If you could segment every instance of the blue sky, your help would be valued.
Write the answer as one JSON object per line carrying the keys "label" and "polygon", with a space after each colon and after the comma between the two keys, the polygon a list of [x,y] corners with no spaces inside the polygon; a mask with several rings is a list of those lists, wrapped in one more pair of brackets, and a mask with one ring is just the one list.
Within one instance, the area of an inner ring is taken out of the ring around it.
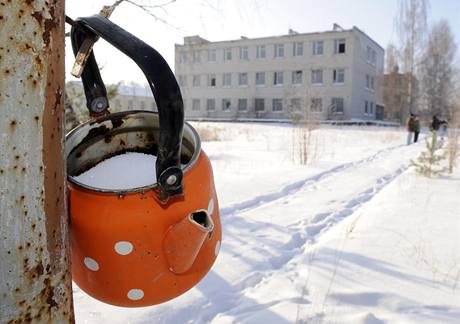
{"label": "blue sky", "polygon": [[[243,35],[251,38],[286,34],[290,27],[300,33],[330,30],[334,22],[346,29],[356,26],[365,32],[385,48],[389,41],[397,42],[397,36],[394,26],[394,18],[397,14],[398,0],[195,0],[178,0],[163,11],[157,11],[159,15],[170,22],[170,27],[155,20],[138,9],[128,5],[120,6],[111,17],[113,21],[145,41],[157,49],[173,67],[174,57],[174,43],[183,43],[183,36],[198,35],[211,41],[218,41],[238,38]],[[135,66],[121,54],[103,44],[97,44],[95,49],[98,60],[104,67],[103,76],[107,83],[122,80],[143,82],[142,76]],[[429,23],[443,18],[448,19],[457,42],[460,46],[460,0],[431,0]],[[74,17],[91,15],[98,12],[102,5],[112,3],[112,0],[66,0],[67,15]],[[68,46],[67,64],[71,65],[72,57]],[[149,0],[138,0],[148,4]],[[150,1],[153,5],[160,1]]]}

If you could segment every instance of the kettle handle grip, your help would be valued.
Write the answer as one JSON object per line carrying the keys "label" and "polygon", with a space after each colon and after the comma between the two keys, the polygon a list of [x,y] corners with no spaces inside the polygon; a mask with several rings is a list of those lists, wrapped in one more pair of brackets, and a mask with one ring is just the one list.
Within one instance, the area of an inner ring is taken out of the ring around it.
{"label": "kettle handle grip", "polygon": [[[179,86],[173,73],[164,58],[154,49],[136,37],[104,17],[97,15],[77,19],[72,27],[71,35],[74,52],[77,52],[86,37],[102,38],[132,59],[143,72],[153,93],[158,109],[160,129],[156,167],[157,180],[159,187],[158,197],[165,202],[171,196],[182,194],[182,170],[180,164],[180,152],[184,123],[184,111],[183,102]],[[97,102],[100,109],[104,104],[103,98],[107,99],[107,94],[93,53],[90,54],[82,75],[88,109]],[[107,101],[105,109],[109,106]]]}

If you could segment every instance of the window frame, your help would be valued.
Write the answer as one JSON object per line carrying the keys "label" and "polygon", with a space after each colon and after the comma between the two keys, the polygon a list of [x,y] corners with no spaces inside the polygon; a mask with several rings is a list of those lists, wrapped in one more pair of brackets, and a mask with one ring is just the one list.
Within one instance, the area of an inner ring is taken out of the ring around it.
{"label": "window frame", "polygon": [[294,42],[293,45],[293,56],[296,57],[300,57],[304,55],[304,43],[302,42]]}
{"label": "window frame", "polygon": [[[228,88],[226,87],[231,87],[232,83],[232,73],[223,73],[222,84],[222,86]],[[226,81],[230,81],[228,83],[228,85]]]}
{"label": "window frame", "polygon": [[310,112],[317,113],[322,113],[323,111],[323,101],[321,97],[312,97],[310,101]]}
{"label": "window frame", "polygon": [[[344,84],[345,82],[345,69],[343,68],[337,68],[333,69],[333,76],[332,81],[333,79],[333,84],[337,85],[338,84]],[[341,81],[339,81],[339,76],[341,75],[343,76],[343,80]]]}
{"label": "window frame", "polygon": [[209,63],[213,63],[217,62],[217,49],[208,49],[208,61]]}
{"label": "window frame", "polygon": [[[334,39],[334,54],[346,54],[346,38],[340,38],[338,39]],[[341,45],[343,45],[343,52],[341,52]]]}
{"label": "window frame", "polygon": [[[324,81],[324,76],[323,69],[312,69],[311,72],[311,84],[314,85],[323,85]],[[316,81],[315,76],[316,75],[320,75],[320,77],[321,81],[319,82]]]}
{"label": "window frame", "polygon": [[284,44],[285,43],[276,43],[278,44],[274,44],[274,58],[276,59],[280,59],[285,57]]}
{"label": "window frame", "polygon": [[[272,112],[279,113],[280,113],[284,111],[283,103],[283,99],[281,98],[273,98],[272,101]],[[275,106],[280,107],[280,109],[275,109]],[[276,105],[275,104],[275,103],[279,104],[278,106]]]}
{"label": "window frame", "polygon": [[[284,71],[274,71],[273,78],[273,85],[276,86],[283,86],[284,84]],[[280,81],[282,82],[279,82]]]}
{"label": "window frame", "polygon": [[[229,98],[223,98],[222,101],[222,111],[230,111],[231,109],[231,99]],[[225,104],[228,103],[228,106]]]}
{"label": "window frame", "polygon": [[256,45],[256,59],[265,59],[266,57],[266,45]]}
{"label": "window frame", "polygon": [[232,61],[232,48],[230,47],[226,48],[224,48],[223,53],[223,60],[224,62],[228,62]]}
{"label": "window frame", "polygon": [[[254,110],[256,113],[259,112],[265,112],[265,98],[255,98],[254,101]],[[262,109],[260,109],[260,103],[261,103]]]}
{"label": "window frame", "polygon": [[337,111],[337,110],[332,113],[337,114],[344,114],[345,106],[345,102],[343,97],[332,97],[331,100],[331,106],[336,106],[336,102],[341,102],[341,111]]}
{"label": "window frame", "polygon": [[[303,84],[303,71],[301,70],[295,70],[293,71],[292,72],[292,77],[291,81],[293,85],[299,85]],[[300,74],[300,82],[298,79]]]}
{"label": "window frame", "polygon": [[[238,86],[243,87],[247,87],[248,85],[248,73],[246,72],[240,72],[238,75]],[[242,83],[242,79],[243,81],[244,79],[241,78],[244,76],[245,76],[245,82],[246,83]]]}
{"label": "window frame", "polygon": [[[206,101],[206,111],[216,111],[216,107],[215,98],[207,98]],[[212,106],[211,104],[212,102]]]}
{"label": "window frame", "polygon": [[[248,99],[246,98],[238,98],[238,104],[237,108],[239,112],[247,112],[248,110]],[[240,109],[242,108],[242,103],[244,103],[244,109]]]}
{"label": "window frame", "polygon": [[[255,75],[255,85],[259,87],[265,86],[266,84],[265,72],[256,72]],[[260,80],[259,76],[262,76],[262,83],[259,83]]]}
{"label": "window frame", "polygon": [[[324,41],[322,40],[316,40],[318,41],[313,41],[312,48],[312,55],[315,56],[319,56],[324,54]],[[321,49],[321,53],[319,53],[319,48]],[[320,44],[321,44],[321,46],[317,46]]]}
{"label": "window frame", "polygon": [[201,109],[201,100],[197,98],[193,98],[192,101],[192,111],[200,111]]}
{"label": "window frame", "polygon": [[240,60],[248,61],[249,59],[249,51],[248,46],[240,46],[239,48]]}

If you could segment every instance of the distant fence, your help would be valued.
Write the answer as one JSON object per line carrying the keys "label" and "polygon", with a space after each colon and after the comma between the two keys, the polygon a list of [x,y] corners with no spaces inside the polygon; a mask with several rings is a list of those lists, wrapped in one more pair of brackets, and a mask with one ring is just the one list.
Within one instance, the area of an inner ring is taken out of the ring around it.
{"label": "distant fence", "polygon": [[[390,122],[378,120],[363,120],[354,119],[350,120],[323,120],[305,121],[308,122],[312,122],[317,124],[326,125],[349,126],[370,126],[393,127],[400,127],[401,125],[396,122]],[[291,124],[294,122],[290,119],[272,119],[250,118],[240,118],[236,119],[222,118],[187,118],[187,121],[202,122],[222,122],[245,123],[287,123]]]}

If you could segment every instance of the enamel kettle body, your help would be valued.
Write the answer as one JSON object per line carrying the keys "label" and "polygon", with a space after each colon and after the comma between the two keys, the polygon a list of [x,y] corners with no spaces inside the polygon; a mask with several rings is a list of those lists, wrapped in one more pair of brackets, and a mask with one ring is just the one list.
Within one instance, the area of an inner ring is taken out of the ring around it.
{"label": "enamel kettle body", "polygon": [[[183,107],[179,89],[172,73],[168,67],[169,79],[155,74],[156,70],[149,71],[150,63],[137,63],[145,73],[154,93],[159,112],[131,111],[106,115],[82,124],[68,134],[66,140],[66,150],[68,177],[69,207],[71,226],[72,275],[74,280],[80,288],[96,299],[114,305],[129,307],[138,307],[158,304],[179,296],[197,284],[211,268],[219,252],[221,241],[221,228],[218,203],[210,161],[201,148],[200,138],[192,126],[183,122]],[[105,159],[125,152],[143,152],[157,155],[157,182],[145,187],[119,190],[100,189],[78,182],[75,177]],[[79,26],[107,40],[121,50],[125,40],[121,37],[114,40],[112,33],[114,24],[101,17],[90,17],[81,21]],[[102,82],[95,82],[103,91],[93,92],[96,87],[88,86],[88,75],[82,74],[89,108],[92,101],[100,102],[100,93],[104,94]],[[135,37],[123,31],[122,35],[130,40]],[[125,53],[136,61],[135,55],[126,49]],[[147,52],[153,57],[159,53]],[[76,41],[76,49],[82,42]],[[79,28],[73,28],[76,34]],[[164,69],[165,62],[161,60]]]}

